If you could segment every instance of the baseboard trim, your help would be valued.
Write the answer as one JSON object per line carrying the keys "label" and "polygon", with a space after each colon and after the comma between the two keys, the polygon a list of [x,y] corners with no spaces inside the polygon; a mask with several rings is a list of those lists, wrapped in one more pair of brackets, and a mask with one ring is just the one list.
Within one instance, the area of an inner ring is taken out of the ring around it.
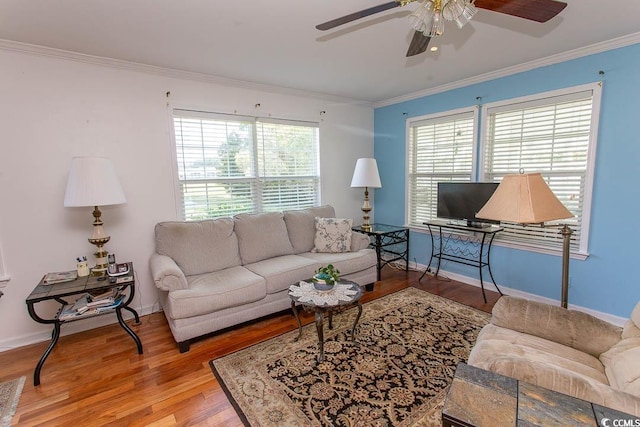
{"label": "baseboard trim", "polygon": [[[511,288],[498,283],[498,285],[503,294],[521,298],[545,303],[553,305],[560,305],[560,301],[558,300],[545,297],[520,290]],[[581,311],[618,326],[624,326],[628,319],[580,306],[569,304],[569,308],[574,310]],[[439,275],[445,276],[453,280],[481,288],[479,279],[462,275],[441,269]],[[496,290],[493,282],[484,280],[485,290]],[[426,270],[427,265],[417,264],[417,269],[422,271]]]}
{"label": "baseboard trim", "polygon": [[[89,330],[108,325],[117,323],[117,316],[105,315],[64,324],[61,327],[61,336],[65,336],[84,331]],[[0,340],[0,352],[2,352],[37,343],[50,341],[51,337],[51,327],[47,327],[47,329],[21,336],[16,338],[5,340]],[[140,308],[135,308],[140,317],[153,313],[153,310],[158,311],[158,303]],[[134,315],[123,309],[123,316],[125,320],[133,319]]]}

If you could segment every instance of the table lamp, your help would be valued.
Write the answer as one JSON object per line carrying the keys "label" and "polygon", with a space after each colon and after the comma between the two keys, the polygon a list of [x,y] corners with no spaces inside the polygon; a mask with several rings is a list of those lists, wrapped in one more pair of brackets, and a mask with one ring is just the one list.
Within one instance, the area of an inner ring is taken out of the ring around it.
{"label": "table lamp", "polygon": [[92,276],[104,276],[107,269],[107,257],[108,253],[103,246],[111,239],[104,231],[99,206],[122,204],[127,201],[110,159],[97,157],[74,157],[71,164],[64,201],[64,207],[94,207],[93,214],[93,235],[87,240],[98,249],[94,254],[96,258],[96,265],[92,270]]}
{"label": "table lamp", "polygon": [[[476,215],[477,218],[501,221],[525,225],[530,224],[539,224],[543,227],[545,222],[575,217],[572,213],[561,203],[546,183],[540,173],[527,174],[521,173],[505,176],[492,196]],[[564,309],[568,307],[568,280],[570,245],[570,240],[573,230],[565,224],[561,228],[560,233],[563,237],[562,285],[561,294],[561,304]]]}
{"label": "table lamp", "polygon": [[370,218],[369,212],[370,213],[372,209],[369,200],[368,188],[381,188],[381,183],[375,158],[361,158],[357,160],[352,179],[351,186],[353,188],[365,188],[364,195],[364,203],[361,210],[364,212],[362,230],[371,231]]}

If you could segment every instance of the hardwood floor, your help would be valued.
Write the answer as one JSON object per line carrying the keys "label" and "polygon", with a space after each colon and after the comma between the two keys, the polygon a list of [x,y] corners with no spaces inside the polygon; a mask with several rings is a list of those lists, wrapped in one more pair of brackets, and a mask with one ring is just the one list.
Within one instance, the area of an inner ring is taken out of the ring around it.
{"label": "hardwood floor", "polygon": [[[44,365],[41,375],[41,386],[33,387],[33,369],[48,343],[40,343],[0,353],[0,382],[25,375],[27,379],[12,425],[73,425],[172,426],[176,425],[217,426],[242,426],[241,422],[209,368],[208,361],[296,328],[296,320],[289,311],[221,333],[193,343],[189,352],[180,354],[162,312],[142,317],[140,326],[127,321],[143,341],[144,355],[138,355],[133,340],[116,324],[62,337]],[[363,302],[412,286],[462,303],[489,312],[500,295],[487,290],[488,303],[484,303],[479,288],[454,282],[436,280],[428,276],[418,283],[420,272],[406,272],[386,267],[383,271],[383,280],[375,284],[374,290],[363,295]],[[311,323],[312,315],[302,315],[303,323]]]}

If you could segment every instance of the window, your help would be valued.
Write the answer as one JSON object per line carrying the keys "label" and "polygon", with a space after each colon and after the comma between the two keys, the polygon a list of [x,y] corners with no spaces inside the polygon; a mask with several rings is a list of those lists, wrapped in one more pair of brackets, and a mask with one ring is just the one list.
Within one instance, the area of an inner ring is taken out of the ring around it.
{"label": "window", "polygon": [[182,216],[186,221],[229,216],[240,213],[273,211],[308,207],[317,205],[319,200],[319,128],[317,123],[256,118],[181,110],[174,110],[173,126],[174,124],[179,193]]}
{"label": "window", "polygon": [[[541,172],[551,189],[563,204],[575,215],[574,219],[560,221],[569,224],[574,231],[572,238],[572,250],[587,254],[588,227],[601,86],[597,84],[584,86],[505,102],[490,104],[483,107],[482,116],[484,121],[483,156],[481,175],[483,181],[500,181],[504,175],[520,172]],[[526,227],[505,224],[505,232],[499,234],[497,239],[519,245],[527,245],[545,249],[556,249],[561,247],[562,239],[556,228]]]}
{"label": "window", "polygon": [[474,157],[476,142],[477,109],[473,108],[415,118],[408,120],[407,203],[407,225],[415,227],[424,227],[423,222],[436,218],[437,188],[437,182],[448,181],[471,181],[474,173]]}

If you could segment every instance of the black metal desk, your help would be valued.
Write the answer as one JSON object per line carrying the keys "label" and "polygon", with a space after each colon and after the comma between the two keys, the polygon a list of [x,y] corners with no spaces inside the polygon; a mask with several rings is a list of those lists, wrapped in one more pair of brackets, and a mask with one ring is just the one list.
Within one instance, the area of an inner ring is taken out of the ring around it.
{"label": "black metal desk", "polygon": [[[366,234],[375,240],[370,244],[375,248],[377,257],[377,281],[381,280],[381,269],[386,265],[394,261],[405,260],[405,272],[409,270],[409,228],[377,223],[373,223],[370,229],[363,229],[362,226],[353,227],[352,230],[358,232]],[[383,254],[390,255],[390,258],[382,260]],[[395,248],[399,244],[404,246],[404,250]]]}
{"label": "black metal desk", "polygon": [[[504,229],[493,225],[485,227],[473,227],[455,224],[439,220],[434,220],[422,223],[428,227],[431,239],[432,250],[427,270],[420,277],[419,282],[431,268],[431,263],[435,257],[438,261],[435,277],[437,277],[440,270],[442,260],[450,261],[471,266],[478,268],[480,281],[484,302],[487,302],[483,279],[483,268],[487,267],[491,280],[501,296],[502,293],[493,277],[490,265],[490,256],[492,243],[496,234]],[[436,238],[439,243],[436,248]]]}
{"label": "black metal desk", "polygon": [[[135,333],[124,321],[122,314],[122,309],[126,309],[134,315],[136,324],[140,323],[138,313],[129,306],[133,299],[135,292],[135,281],[133,277],[133,266],[130,262],[131,280],[120,283],[110,283],[108,279],[98,281],[98,277],[92,276],[82,277],[72,281],[48,285],[41,281],[26,299],[27,308],[32,319],[39,323],[54,325],[50,343],[44,352],[36,366],[34,373],[34,386],[40,385],[40,373],[44,363],[56,344],[60,336],[60,328],[62,324],[115,312],[120,326],[134,339],[139,354],[143,353],[141,341]],[[90,292],[99,293],[113,288],[120,288],[122,292],[127,292],[128,296],[116,307],[109,311],[105,311],[93,314],[82,315],[66,320],[58,319],[65,305],[72,304],[73,300],[67,301],[63,298],[77,296]],[[35,304],[49,300],[54,300],[60,304],[59,312],[52,318],[43,318],[38,315],[35,308]]]}

